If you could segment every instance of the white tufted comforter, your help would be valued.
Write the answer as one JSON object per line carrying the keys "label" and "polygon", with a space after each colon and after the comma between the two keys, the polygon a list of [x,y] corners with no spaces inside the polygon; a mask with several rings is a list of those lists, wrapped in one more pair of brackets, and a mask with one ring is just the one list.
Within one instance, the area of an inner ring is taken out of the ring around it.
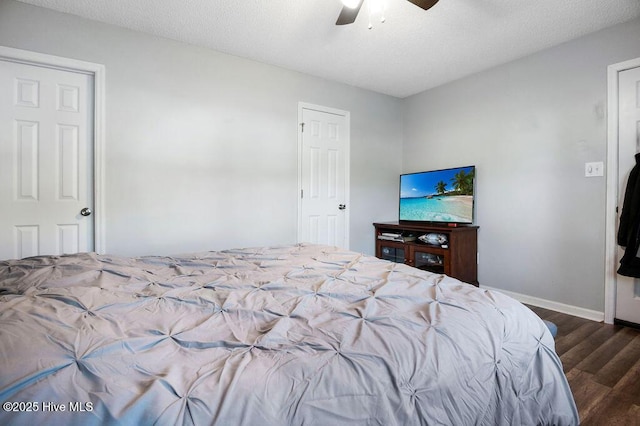
{"label": "white tufted comforter", "polygon": [[0,261],[0,424],[249,425],[571,425],[579,423],[575,405],[552,339],[543,322],[525,306],[499,293],[482,290],[447,277],[332,247],[311,245],[205,252],[187,256],[125,258],[92,254]]}

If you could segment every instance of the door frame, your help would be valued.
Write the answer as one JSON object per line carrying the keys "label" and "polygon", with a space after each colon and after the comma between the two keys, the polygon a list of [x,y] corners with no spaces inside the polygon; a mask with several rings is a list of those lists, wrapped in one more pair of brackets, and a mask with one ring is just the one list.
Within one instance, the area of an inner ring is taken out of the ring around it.
{"label": "door frame", "polygon": [[347,211],[345,215],[345,248],[350,248],[350,223],[349,219],[350,199],[350,136],[351,132],[350,123],[350,112],[342,110],[318,105],[304,102],[298,102],[298,127],[297,131],[298,137],[298,169],[297,200],[297,225],[296,238],[297,242],[301,242],[300,240],[302,232],[302,183],[303,163],[302,159],[303,149],[303,132],[302,128],[303,118],[303,110],[308,109],[331,114],[339,115],[344,117],[347,131],[345,141],[346,145],[345,160],[345,203],[347,207]]}
{"label": "door frame", "polygon": [[640,67],[640,58],[609,65],[607,71],[608,76],[607,101],[608,128],[607,135],[607,165],[605,231],[605,285],[604,322],[611,325],[614,321],[616,306],[617,276],[617,262],[616,255],[617,247],[616,230],[618,199],[618,171],[619,108],[619,98],[618,94],[619,84],[619,74],[624,71]]}
{"label": "door frame", "polygon": [[94,246],[93,250],[99,253],[105,253],[105,238],[104,167],[105,117],[105,65],[30,51],[2,46],[0,46],[0,59],[7,61],[92,75],[94,82],[93,100],[94,104],[93,124],[94,128],[93,135],[93,196]]}

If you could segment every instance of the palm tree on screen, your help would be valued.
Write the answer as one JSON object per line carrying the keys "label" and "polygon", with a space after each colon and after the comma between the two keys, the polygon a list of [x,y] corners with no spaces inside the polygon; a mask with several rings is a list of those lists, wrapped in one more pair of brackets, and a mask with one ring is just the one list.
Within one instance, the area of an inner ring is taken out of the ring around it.
{"label": "palm tree on screen", "polygon": [[473,191],[473,181],[474,173],[472,172],[467,173],[463,170],[461,170],[457,173],[456,173],[452,179],[454,188],[459,194],[464,195],[471,195]]}

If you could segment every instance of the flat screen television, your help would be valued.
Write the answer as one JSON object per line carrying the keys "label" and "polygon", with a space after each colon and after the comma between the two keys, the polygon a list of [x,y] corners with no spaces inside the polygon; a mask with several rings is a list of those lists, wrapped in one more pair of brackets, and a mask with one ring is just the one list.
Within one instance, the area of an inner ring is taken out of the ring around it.
{"label": "flat screen television", "polygon": [[475,166],[468,166],[405,174],[400,175],[399,222],[412,222],[458,224],[472,224],[474,219],[474,192]]}

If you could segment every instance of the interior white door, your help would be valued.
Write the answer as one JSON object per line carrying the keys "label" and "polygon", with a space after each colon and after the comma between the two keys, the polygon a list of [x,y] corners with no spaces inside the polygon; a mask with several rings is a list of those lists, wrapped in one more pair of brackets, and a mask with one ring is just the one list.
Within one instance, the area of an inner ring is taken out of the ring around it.
{"label": "interior white door", "polygon": [[[640,152],[640,67],[628,70],[619,73],[619,144],[618,148],[619,174],[618,178],[619,186],[618,193],[620,198],[617,205],[622,206],[624,195],[629,173],[635,164],[635,154]],[[634,278],[617,275],[616,310],[615,318],[624,321],[640,324],[640,280]],[[618,248],[618,260],[624,253],[623,248]]]}
{"label": "interior white door", "polygon": [[85,208],[93,209],[93,75],[4,60],[0,61],[0,259],[19,258],[37,255],[74,253],[94,250],[93,218]]}
{"label": "interior white door", "polygon": [[331,245],[348,248],[348,183],[349,161],[349,124],[348,113],[343,112],[322,110],[319,108],[301,107],[301,163],[299,221],[299,241]]}

